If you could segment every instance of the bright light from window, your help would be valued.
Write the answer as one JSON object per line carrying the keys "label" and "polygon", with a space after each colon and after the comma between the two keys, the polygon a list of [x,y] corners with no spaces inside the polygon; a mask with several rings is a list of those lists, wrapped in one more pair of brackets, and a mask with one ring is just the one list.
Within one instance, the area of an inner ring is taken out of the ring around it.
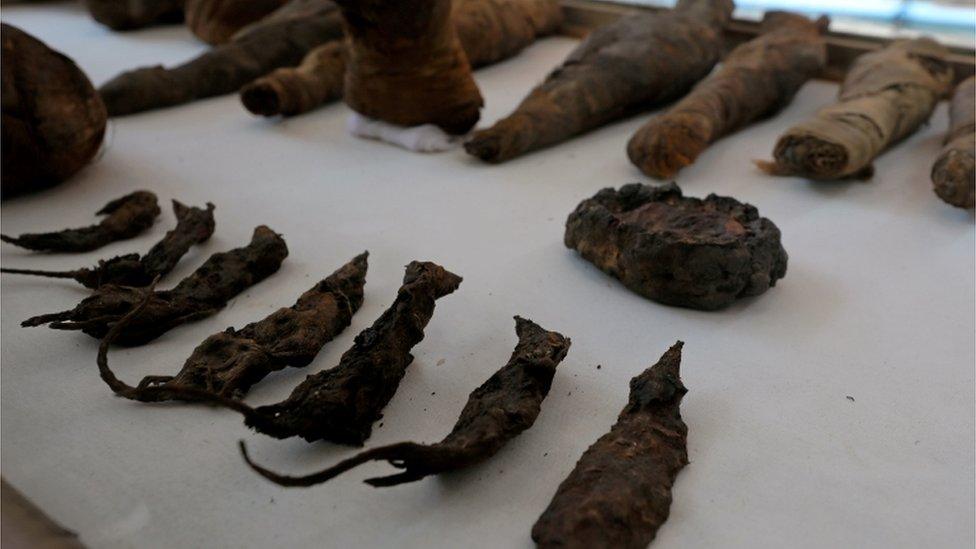
{"label": "bright light from window", "polygon": [[[766,10],[779,9],[795,11],[812,15],[826,14],[832,18],[832,31],[890,38],[930,35],[951,46],[970,48],[976,47],[976,5],[973,0],[736,0],[736,17],[744,19],[759,19]],[[670,7],[675,4],[675,0],[612,0],[636,4]]]}

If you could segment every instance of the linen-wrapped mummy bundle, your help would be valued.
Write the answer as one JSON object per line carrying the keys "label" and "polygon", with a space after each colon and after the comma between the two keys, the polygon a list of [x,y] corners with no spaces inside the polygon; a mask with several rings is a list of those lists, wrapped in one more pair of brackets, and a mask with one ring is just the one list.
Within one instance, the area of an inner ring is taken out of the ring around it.
{"label": "linen-wrapped mummy bundle", "polygon": [[240,93],[241,102],[247,110],[254,114],[266,116],[273,116],[277,115],[292,116],[310,111],[321,105],[338,100],[342,97],[346,63],[346,47],[340,39],[320,46],[310,51],[297,67],[283,67],[257,79],[241,88]]}
{"label": "linen-wrapped mummy bundle", "polygon": [[766,173],[785,176],[796,175],[818,180],[832,180],[850,177],[870,177],[873,173],[872,161],[891,145],[910,135],[929,118],[940,99],[947,93],[953,77],[953,71],[947,60],[948,50],[930,38],[894,42],[882,50],[862,55],[852,65],[840,89],[838,102],[820,110],[815,116],[793,127],[780,137],[774,149],[774,162],[757,162]]}
{"label": "linen-wrapped mummy bundle", "polygon": [[452,2],[448,0],[401,0],[394,2],[375,0],[337,0],[343,15],[346,38],[346,70],[344,84],[344,99],[348,106],[365,117],[403,127],[431,124],[450,134],[464,134],[478,122],[483,100],[471,73],[471,69],[451,20]]}
{"label": "linen-wrapped mummy bundle", "polygon": [[682,168],[692,163],[713,142],[759,119],[773,115],[790,102],[805,82],[821,71],[826,64],[827,52],[823,34],[828,22],[824,17],[816,22],[792,13],[772,11],[765,14],[759,36],[737,47],[724,59],[720,68],[700,83],[684,98],[664,113],[654,117],[633,135],[627,149],[630,160],[647,175],[662,179],[670,178]]}
{"label": "linen-wrapped mummy bundle", "polygon": [[151,66],[123,72],[101,86],[99,92],[111,116],[120,116],[187,103],[198,99],[236,92],[245,84],[280,67],[297,65],[311,48],[342,37],[342,22],[337,6],[330,0],[291,0],[275,12],[237,32],[230,41],[215,47],[180,65],[170,68]]}
{"label": "linen-wrapped mummy bundle", "polygon": [[531,151],[555,144],[622,118],[672,101],[682,96],[712,69],[719,58],[723,42],[721,29],[730,19],[733,8],[733,0],[680,0],[673,10],[626,17],[594,31],[538,86],[532,90],[512,114],[486,129],[476,132],[464,146],[467,152],[487,162],[500,163]]}
{"label": "linen-wrapped mummy bundle", "polygon": [[971,77],[959,84],[953,96],[950,106],[950,127],[945,139],[945,145],[932,169],[931,176],[935,193],[947,203],[962,208],[974,208],[976,204],[974,197],[976,193],[976,159],[973,154],[976,147],[976,77]]}

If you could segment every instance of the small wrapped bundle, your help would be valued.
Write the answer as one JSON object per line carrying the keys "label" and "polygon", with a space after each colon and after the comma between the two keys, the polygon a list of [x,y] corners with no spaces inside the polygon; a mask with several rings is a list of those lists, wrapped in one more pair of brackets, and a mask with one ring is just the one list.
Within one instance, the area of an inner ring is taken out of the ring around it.
{"label": "small wrapped bundle", "polygon": [[[473,69],[514,56],[540,36],[551,34],[558,29],[562,21],[562,13],[558,2],[551,0],[463,0],[455,5],[452,18],[461,44]],[[299,66],[281,68],[241,88],[241,102],[253,114],[268,116],[282,115],[293,116],[307,112],[325,104],[342,98],[346,65],[345,46],[340,42],[332,42],[311,50]]]}
{"label": "small wrapped bundle", "polygon": [[948,204],[967,209],[974,209],[974,194],[976,194],[976,159],[973,154],[976,147],[976,77],[970,77],[957,86],[950,105],[950,127],[945,139],[945,145],[932,168],[931,176],[935,193]]}
{"label": "small wrapped bundle", "polygon": [[287,0],[185,0],[185,15],[187,25],[193,34],[205,42],[212,45],[227,43],[237,31],[250,24],[260,20],[285,4]]}
{"label": "small wrapped bundle", "polygon": [[730,0],[680,0],[673,10],[624,17],[591,33],[541,84],[533,89],[512,114],[486,129],[477,131],[465,145],[466,152],[488,162],[500,163],[532,151],[556,144],[630,115],[668,103],[686,94],[693,85],[709,73],[719,58],[723,42],[722,29],[731,17],[734,3]]}
{"label": "small wrapped bundle", "polygon": [[114,30],[120,31],[137,29],[158,24],[175,23],[183,20],[183,8],[184,0],[85,0],[85,5],[93,18],[98,22]]}
{"label": "small wrapped bundle", "polygon": [[344,16],[347,41],[347,68],[345,78],[345,101],[356,112],[366,117],[402,127],[410,127],[431,124],[450,134],[464,134],[478,122],[483,101],[451,19],[452,0],[402,0],[398,2],[387,2],[376,0],[339,0],[338,4]]}
{"label": "small wrapped bundle", "polygon": [[790,103],[802,85],[822,70],[826,64],[827,55],[824,37],[828,22],[824,17],[816,22],[792,13],[772,11],[765,14],[758,37],[737,47],[725,58],[717,71],[699,84],[683,99],[664,113],[654,117],[634,134],[627,146],[628,157],[644,174],[661,179],[671,178],[682,168],[693,163],[710,144],[760,119],[771,116]]}
{"label": "small wrapped bundle", "polygon": [[756,162],[760,168],[771,175],[804,177],[817,180],[835,180],[850,177],[869,178],[873,173],[873,160],[890,146],[913,133],[919,126],[927,121],[939,101],[948,91],[953,78],[953,71],[947,60],[948,50],[930,38],[894,42],[882,50],[862,55],[852,65],[840,89],[838,102],[820,110],[815,116],[793,127],[780,137],[774,149],[774,162]]}
{"label": "small wrapped bundle", "polygon": [[90,162],[102,145],[107,119],[105,106],[87,77],[72,60],[14,26],[0,23],[2,86],[2,180],[0,194],[4,198],[48,188],[64,181]]}

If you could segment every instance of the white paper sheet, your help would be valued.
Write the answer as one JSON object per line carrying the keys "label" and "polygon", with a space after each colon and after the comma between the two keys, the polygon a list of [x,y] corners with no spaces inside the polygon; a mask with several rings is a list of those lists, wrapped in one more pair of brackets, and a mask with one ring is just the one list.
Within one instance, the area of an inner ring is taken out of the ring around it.
{"label": "white paper sheet", "polygon": [[[783,114],[719,142],[677,178],[688,195],[728,194],[754,204],[780,227],[790,258],[788,276],[766,294],[713,314],[667,307],[637,297],[562,246],[563,221],[579,201],[605,187],[643,179],[625,158],[625,142],[647,117],[643,115],[500,166],[486,166],[460,152],[414,154],[346,134],[347,107],[335,105],[286,121],[253,118],[230,96],[112,121],[105,151],[95,164],[58,189],[2,204],[2,231],[12,233],[85,225],[104,202],[140,187],[189,204],[216,203],[217,232],[210,242],[191,251],[166,284],[190,273],[209,254],[245,243],[254,225],[264,223],[283,233],[292,253],[279,273],[237,298],[220,315],[173,330],[149,346],[111,352],[111,365],[130,383],[149,373],[174,373],[204,336],[263,317],[366,248],[371,252],[365,303],[347,330],[306,369],[281,371],[253,389],[248,402],[267,403],[283,398],[306,374],[332,367],[356,335],[388,307],[410,259],[435,260],[465,277],[458,292],[441,300],[414,362],[367,446],[405,440],[435,441],[448,432],[470,392],[506,361],[515,342],[513,314],[524,315],[574,340],[535,425],[480,467],[382,491],[359,482],[390,468],[372,463],[313,489],[279,489],[245,468],[234,444],[243,437],[257,460],[284,472],[309,472],[352,454],[353,449],[298,440],[278,441],[249,432],[234,413],[191,406],[144,405],[114,398],[95,372],[96,341],[80,334],[17,326],[26,316],[68,308],[87,294],[66,281],[2,277],[2,474],[91,547],[529,547],[531,526],[584,449],[609,428],[626,399],[628,381],[679,339],[686,341],[682,376],[689,390],[681,410],[689,428],[690,465],[678,476],[670,519],[659,532],[655,547],[966,547],[974,542],[974,215],[946,206],[934,196],[928,175],[947,121],[943,104],[927,128],[879,159],[873,181],[830,184],[764,177],[749,162],[767,156],[781,131],[833,98],[834,84],[809,84]],[[97,85],[128,66],[178,62],[204,49],[179,27],[115,34],[94,24],[73,4],[4,7],[3,20],[21,26],[76,59]],[[551,37],[511,60],[476,73],[486,102],[483,126],[508,112],[573,47],[573,40]],[[41,255],[3,246],[3,265],[49,269],[91,265],[99,258],[146,249],[175,223],[168,209],[154,228],[139,238],[84,255]]]}

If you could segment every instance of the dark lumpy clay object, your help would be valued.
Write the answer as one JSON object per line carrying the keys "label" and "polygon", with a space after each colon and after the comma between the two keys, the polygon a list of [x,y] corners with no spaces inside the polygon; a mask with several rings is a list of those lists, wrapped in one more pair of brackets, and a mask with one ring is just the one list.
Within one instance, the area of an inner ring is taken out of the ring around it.
{"label": "dark lumpy clay object", "polygon": [[729,197],[710,195],[703,199],[684,197],[676,184],[653,186],[634,183],[617,189],[607,188],[581,203],[566,221],[565,244],[607,273],[619,279],[630,289],[648,298],[665,304],[705,310],[715,310],[728,306],[738,298],[761,294],[785,276],[788,256],[780,241],[780,231],[773,222],[760,216],[756,208]]}

